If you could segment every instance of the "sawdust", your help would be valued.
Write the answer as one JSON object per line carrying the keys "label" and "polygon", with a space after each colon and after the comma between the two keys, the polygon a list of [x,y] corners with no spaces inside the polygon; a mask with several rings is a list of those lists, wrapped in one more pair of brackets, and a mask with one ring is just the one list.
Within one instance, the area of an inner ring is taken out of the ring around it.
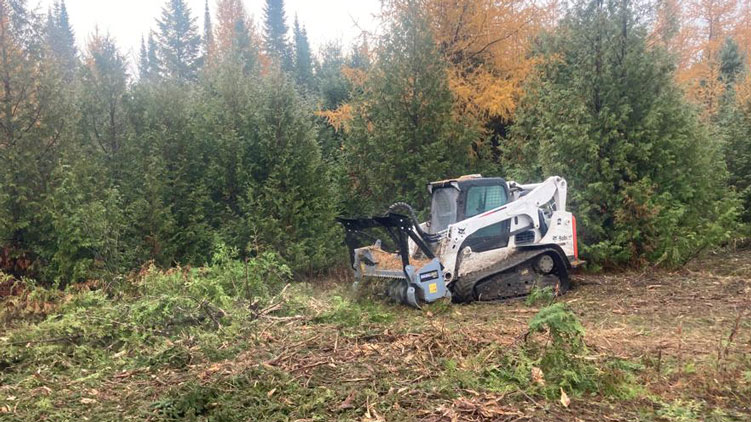
{"label": "sawdust", "polygon": [[[387,270],[394,270],[401,271],[403,268],[401,256],[396,253],[390,253],[374,246],[372,246],[367,248],[372,255],[376,262],[378,269]],[[410,257],[410,264],[418,268],[420,268],[428,264],[431,260],[423,258]]]}

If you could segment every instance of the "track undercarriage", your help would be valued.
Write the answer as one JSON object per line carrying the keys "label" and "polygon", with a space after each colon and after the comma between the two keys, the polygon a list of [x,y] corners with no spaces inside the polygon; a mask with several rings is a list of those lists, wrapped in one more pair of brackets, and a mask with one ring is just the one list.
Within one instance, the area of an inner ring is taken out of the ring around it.
{"label": "track undercarriage", "polygon": [[450,286],[454,301],[459,302],[486,301],[499,301],[527,296],[534,288],[551,288],[556,295],[565,293],[570,286],[567,268],[563,265],[557,266],[555,256],[550,253],[543,253],[511,267],[490,275],[485,275],[474,277],[470,276],[457,280]]}

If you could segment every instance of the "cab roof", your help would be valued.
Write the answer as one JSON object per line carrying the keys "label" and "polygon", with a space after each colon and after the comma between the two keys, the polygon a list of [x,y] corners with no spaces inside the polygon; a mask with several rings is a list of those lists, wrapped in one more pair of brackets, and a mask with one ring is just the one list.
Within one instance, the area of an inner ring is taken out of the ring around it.
{"label": "cab roof", "polygon": [[505,179],[497,177],[484,177],[479,174],[474,174],[472,175],[467,175],[459,177],[459,178],[443,180],[429,183],[427,187],[429,192],[432,194],[433,190],[438,188],[453,187],[459,190],[462,190],[470,186],[489,185],[506,185]]}
{"label": "cab roof", "polygon": [[464,175],[458,178],[452,179],[448,179],[439,181],[431,182],[430,185],[437,186],[444,186],[452,183],[453,182],[459,182],[469,180],[477,179],[481,179],[484,177],[480,174],[474,174],[470,175]]}

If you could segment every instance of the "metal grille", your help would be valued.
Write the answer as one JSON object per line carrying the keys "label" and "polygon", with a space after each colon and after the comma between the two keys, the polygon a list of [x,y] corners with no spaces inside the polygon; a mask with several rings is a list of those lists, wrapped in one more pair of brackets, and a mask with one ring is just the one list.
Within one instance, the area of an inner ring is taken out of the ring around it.
{"label": "metal grille", "polygon": [[523,244],[533,243],[535,239],[535,235],[534,231],[530,230],[515,235],[515,241],[516,245]]}

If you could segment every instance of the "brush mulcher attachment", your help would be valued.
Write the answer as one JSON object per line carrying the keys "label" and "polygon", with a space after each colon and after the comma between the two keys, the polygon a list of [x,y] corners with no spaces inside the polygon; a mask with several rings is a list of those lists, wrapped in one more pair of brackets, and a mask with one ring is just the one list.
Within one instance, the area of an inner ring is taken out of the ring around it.
{"label": "brush mulcher attachment", "polygon": [[[520,184],[499,178],[484,178],[480,174],[430,183],[427,188],[432,197],[430,221],[419,223],[411,207],[403,203],[394,204],[384,216],[370,218],[338,219],[346,231],[346,240],[355,277],[355,288],[366,276],[394,279],[388,290],[389,296],[398,301],[417,307],[422,303],[430,303],[445,297],[452,297],[455,302],[469,302],[479,300],[502,300],[526,295],[535,287],[550,287],[560,295],[569,288],[569,271],[581,263],[578,259],[575,218],[566,208],[566,181],[559,177],[552,177],[540,184]],[[370,232],[380,232],[383,236],[372,236]],[[395,213],[402,208],[406,213]]]}

